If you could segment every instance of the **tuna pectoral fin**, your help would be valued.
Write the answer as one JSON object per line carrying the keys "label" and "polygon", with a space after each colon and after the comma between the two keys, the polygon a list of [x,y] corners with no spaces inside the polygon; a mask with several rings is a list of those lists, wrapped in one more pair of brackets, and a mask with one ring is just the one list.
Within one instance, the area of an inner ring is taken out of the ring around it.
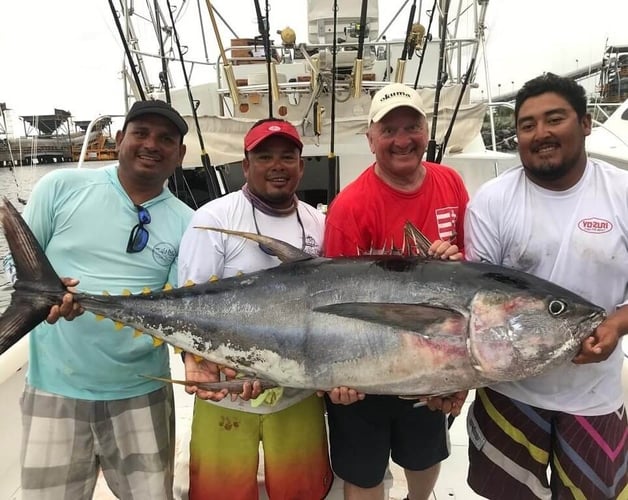
{"label": "tuna pectoral fin", "polygon": [[[423,334],[434,331],[434,326],[453,322],[453,328],[457,329],[466,325],[466,319],[464,315],[453,309],[425,304],[375,303],[339,303],[315,308],[314,312],[320,312],[377,323],[386,326],[395,327]],[[447,330],[452,330],[451,326]]]}
{"label": "tuna pectoral fin", "polygon": [[277,384],[266,380],[253,378],[241,378],[217,382],[198,382],[187,380],[178,380],[152,376],[146,375],[142,375],[142,377],[167,383],[188,386],[195,386],[202,390],[215,392],[227,389],[229,393],[238,394],[243,392],[244,383],[249,382],[252,384],[256,381],[260,383],[262,391],[277,387]]}

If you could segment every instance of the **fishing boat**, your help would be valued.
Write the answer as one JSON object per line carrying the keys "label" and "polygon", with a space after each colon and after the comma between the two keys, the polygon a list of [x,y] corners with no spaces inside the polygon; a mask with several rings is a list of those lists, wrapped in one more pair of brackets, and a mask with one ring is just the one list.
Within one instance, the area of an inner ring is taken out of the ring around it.
{"label": "fishing boat", "polygon": [[[471,193],[483,182],[518,162],[515,154],[487,150],[480,134],[488,103],[470,99],[479,63],[483,60],[484,22],[489,2],[485,0],[438,0],[428,3],[405,0],[385,28],[376,1],[344,0],[336,11],[330,1],[312,0],[307,1],[307,33],[297,33],[287,27],[279,31],[279,43],[271,41],[269,15],[257,1],[257,32],[238,35],[230,28],[214,5],[207,0],[208,9],[197,20],[209,19],[213,28],[213,41],[208,33],[198,44],[217,44],[220,52],[215,63],[189,57],[182,55],[179,26],[185,26],[186,34],[194,29],[181,19],[175,20],[171,10],[150,4],[148,13],[141,13],[122,2],[115,16],[129,62],[127,76],[130,100],[158,98],[170,101],[189,122],[191,133],[185,138],[188,149],[183,170],[171,187],[176,190],[187,184],[196,195],[206,194],[202,202],[242,186],[240,162],[243,157],[242,139],[254,121],[271,116],[286,119],[298,127],[304,141],[305,174],[299,196],[314,205],[327,205],[340,188],[352,180],[373,161],[365,136],[371,96],[380,88],[393,81],[416,87],[422,97],[431,131],[428,159],[441,161],[459,170]],[[395,40],[386,29],[399,18],[408,28]],[[191,84],[191,72],[196,74],[209,67],[213,78]],[[227,28],[231,31],[229,42],[222,37]],[[149,39],[141,39],[137,33],[150,33]],[[172,84],[176,79],[190,86]],[[156,83],[151,75],[160,75]]]}

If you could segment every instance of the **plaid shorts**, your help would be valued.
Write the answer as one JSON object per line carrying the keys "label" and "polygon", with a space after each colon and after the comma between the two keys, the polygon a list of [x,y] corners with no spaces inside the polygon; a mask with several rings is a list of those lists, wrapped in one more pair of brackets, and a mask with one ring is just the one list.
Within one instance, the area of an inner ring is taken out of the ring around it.
{"label": "plaid shorts", "polygon": [[175,425],[172,387],[168,386],[144,395],[126,399],[106,401],[92,401],[69,398],[45,392],[27,385],[21,400],[23,427],[21,462],[22,470],[22,500],[88,499],[92,497],[100,468],[109,487],[118,498],[172,500]]}

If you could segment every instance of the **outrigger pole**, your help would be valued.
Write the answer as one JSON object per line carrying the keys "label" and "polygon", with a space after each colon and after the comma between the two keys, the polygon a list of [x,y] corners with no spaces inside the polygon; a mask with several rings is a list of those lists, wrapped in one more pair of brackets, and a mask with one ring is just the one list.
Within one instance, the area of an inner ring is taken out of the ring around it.
{"label": "outrigger pole", "polygon": [[411,43],[410,41],[416,8],[416,0],[414,0],[412,5],[410,11],[407,27],[404,44],[401,56],[397,61],[397,64],[394,78],[394,82],[399,83],[403,83],[405,72],[405,68]]}
{"label": "outrigger pole", "polygon": [[333,19],[332,65],[332,75],[331,110],[330,151],[328,155],[328,183],[327,204],[329,205],[338,192],[339,188],[339,175],[337,159],[335,152],[335,124],[336,102],[337,42],[337,24],[338,2],[334,0],[333,8],[334,12]]}
{"label": "outrigger pole", "polygon": [[214,15],[214,12],[210,0],[206,0],[206,4],[219,49],[220,55],[223,61],[223,67],[230,93],[234,106],[239,106],[239,92],[236,83],[232,65],[228,60],[223,46],[218,28]]}
{"label": "outrigger pole", "polygon": [[129,63],[129,66],[141,100],[146,100],[145,94],[132,56],[123,30],[114,5],[112,0],[108,0],[108,1],[117,30],[125,51],[126,56]]}
{"label": "outrigger pole", "polygon": [[363,70],[363,54],[366,25],[366,21],[368,4],[368,0],[362,0],[361,7],[361,12],[359,30],[359,39],[356,59],[354,63],[353,74],[353,97],[356,99],[360,97],[362,84]]}
{"label": "outrigger pole", "polygon": [[450,0],[444,0],[444,6],[442,14],[441,29],[441,38],[439,52],[439,59],[433,111],[431,130],[431,137],[428,143],[426,161],[434,162],[436,155],[436,131],[438,120],[438,115],[440,95],[445,79],[443,73],[447,33],[448,12],[450,4]]}
{"label": "outrigger pole", "polygon": [[205,149],[204,142],[200,128],[196,106],[192,93],[181,46],[173,15],[173,11],[169,0],[166,0],[172,27],[175,42],[177,47],[186,89],[190,106],[193,116],[201,153],[201,162],[208,176],[210,182],[208,187],[210,199],[215,199],[221,196],[221,192],[216,172],[212,165],[208,154]]}

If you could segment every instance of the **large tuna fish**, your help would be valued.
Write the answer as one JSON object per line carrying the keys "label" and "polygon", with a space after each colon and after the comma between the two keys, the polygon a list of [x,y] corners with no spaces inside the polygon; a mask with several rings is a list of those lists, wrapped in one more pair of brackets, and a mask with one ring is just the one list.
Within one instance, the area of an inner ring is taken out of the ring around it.
{"label": "large tuna fish", "polygon": [[[259,272],[188,287],[136,296],[97,296],[77,294],[77,298],[86,310],[112,319],[212,361],[286,387],[323,389],[347,385],[367,393],[408,395],[444,393],[536,375],[575,356],[582,339],[591,333],[604,318],[603,310],[567,290],[527,274],[492,265],[388,256],[339,259],[304,259]],[[18,278],[9,308],[0,318],[0,354],[45,318],[52,304],[58,303],[64,288],[19,213],[8,202],[0,209],[3,226],[16,266]]]}

